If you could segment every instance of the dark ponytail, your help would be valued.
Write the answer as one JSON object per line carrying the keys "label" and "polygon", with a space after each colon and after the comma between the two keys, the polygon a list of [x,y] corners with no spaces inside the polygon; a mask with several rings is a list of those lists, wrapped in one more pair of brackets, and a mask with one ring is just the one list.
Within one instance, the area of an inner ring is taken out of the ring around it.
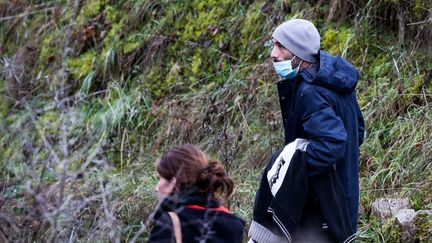
{"label": "dark ponytail", "polygon": [[228,176],[223,166],[217,161],[212,160],[204,170],[200,174],[197,183],[198,188],[202,191],[210,194],[217,198],[221,197],[225,197],[225,198],[230,196],[233,190],[233,182]]}
{"label": "dark ponytail", "polygon": [[156,169],[160,176],[169,179],[176,177],[176,189],[181,192],[191,186],[196,186],[203,192],[208,194],[209,196],[217,198],[225,198],[230,196],[233,190],[233,182],[228,176],[223,166],[217,161],[209,160],[205,153],[195,146],[191,144],[187,144],[175,147],[164,154],[156,161]]}

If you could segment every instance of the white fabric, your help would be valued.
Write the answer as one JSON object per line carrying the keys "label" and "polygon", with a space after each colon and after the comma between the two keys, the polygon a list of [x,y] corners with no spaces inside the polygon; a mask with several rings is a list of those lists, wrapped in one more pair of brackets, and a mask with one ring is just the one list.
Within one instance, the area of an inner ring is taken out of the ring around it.
{"label": "white fabric", "polygon": [[257,222],[253,220],[251,223],[249,230],[248,235],[250,238],[248,242],[249,243],[289,243],[290,241],[281,234],[283,233],[279,233],[279,229],[274,225],[274,228],[272,229],[267,228]]}
{"label": "white fabric", "polygon": [[272,195],[274,196],[276,195],[284,180],[284,178],[287,172],[293,156],[296,150],[299,149],[302,151],[306,151],[307,145],[309,144],[308,140],[304,139],[296,139],[296,140],[286,145],[275,161],[270,169],[267,174],[267,180],[271,189]]}

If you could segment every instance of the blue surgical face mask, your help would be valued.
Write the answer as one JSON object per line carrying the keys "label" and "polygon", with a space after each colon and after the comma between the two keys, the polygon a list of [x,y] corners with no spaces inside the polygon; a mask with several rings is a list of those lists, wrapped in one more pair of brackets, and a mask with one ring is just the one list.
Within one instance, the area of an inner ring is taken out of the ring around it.
{"label": "blue surgical face mask", "polygon": [[298,73],[301,63],[299,64],[297,68],[293,69],[292,65],[292,61],[297,57],[295,56],[290,60],[281,61],[277,62],[273,62],[274,67],[277,74],[283,78],[294,78]]}

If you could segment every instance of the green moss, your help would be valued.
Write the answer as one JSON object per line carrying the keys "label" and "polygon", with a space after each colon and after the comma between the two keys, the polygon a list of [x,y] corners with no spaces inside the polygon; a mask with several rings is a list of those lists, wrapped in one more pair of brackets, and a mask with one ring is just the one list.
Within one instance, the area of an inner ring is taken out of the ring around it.
{"label": "green moss", "polygon": [[328,49],[332,47],[335,42],[337,42],[337,33],[338,33],[335,29],[331,28],[330,29],[326,31],[322,37],[322,40],[321,45],[322,45],[324,49]]}
{"label": "green moss", "polygon": [[126,38],[126,39],[121,42],[122,48],[123,46],[123,53],[127,53],[132,51],[136,49],[142,45],[144,43],[142,34],[136,33],[134,34],[132,34],[127,37]]}
{"label": "green moss", "polygon": [[262,14],[260,10],[262,6],[262,3],[255,3],[248,8],[246,15],[245,15],[240,28],[240,35],[241,33],[240,40],[235,44],[242,48],[240,55],[246,56],[241,58],[249,58],[259,55],[258,50],[264,47],[261,45],[257,45],[256,40],[260,37],[264,37],[265,33],[262,33],[262,28],[266,19],[264,15]]}
{"label": "green moss", "polygon": [[416,75],[412,78],[412,82],[414,83],[411,84],[410,93],[415,94],[420,94],[422,90],[424,83],[425,75],[423,74],[424,75],[420,74],[422,75]]}
{"label": "green moss", "polygon": [[335,29],[331,28],[324,32],[322,36],[321,47],[325,50],[334,55],[338,54],[339,55],[346,56],[348,51],[355,47],[355,41],[353,40],[354,36],[354,31],[349,28],[341,27],[343,28]]}
{"label": "green moss", "polygon": [[412,208],[416,210],[421,210],[424,208],[425,204],[426,203],[431,201],[431,199],[428,199],[430,192],[427,187],[427,189],[421,189],[414,191],[410,193],[410,205],[412,205]]}
{"label": "green moss", "polygon": [[90,50],[81,55],[77,57],[71,57],[67,59],[67,65],[70,71],[75,78],[81,78],[84,76],[88,75],[93,68],[97,55],[95,52]]}
{"label": "green moss", "polygon": [[192,56],[192,61],[190,65],[190,69],[193,75],[199,75],[200,72],[202,68],[202,61],[201,52],[197,51],[193,57]]}
{"label": "green moss", "polygon": [[[107,21],[110,25],[107,33],[103,40],[103,44],[105,48],[109,48],[115,46],[121,46],[125,42],[134,42],[136,38],[135,34],[130,32],[127,27],[127,23],[128,15],[124,13],[121,9],[116,8],[111,5],[106,5],[103,11],[103,14]],[[125,35],[126,41],[120,39],[121,35],[129,31],[128,35]],[[129,45],[127,48],[128,50],[132,49]]]}
{"label": "green moss", "polygon": [[392,70],[393,64],[389,58],[388,56],[383,55],[383,56],[375,58],[372,63],[369,64],[368,70],[369,76],[373,77],[374,78],[381,78],[385,76],[390,74]]}
{"label": "green moss", "polygon": [[79,24],[83,24],[87,19],[94,17],[103,12],[103,10],[105,6],[109,1],[110,0],[89,0],[84,2],[87,3],[83,6],[77,19],[77,21]]}
{"label": "green moss", "polygon": [[429,215],[425,213],[421,213],[420,215],[419,213],[415,222],[416,232],[416,239],[418,239],[420,243],[421,242],[430,242],[432,239],[432,215]]}
{"label": "green moss", "polygon": [[384,238],[385,242],[400,242],[402,237],[400,229],[394,221],[395,220],[387,220],[382,227],[382,234]]}
{"label": "green moss", "polygon": [[47,111],[40,117],[39,117],[37,126],[39,127],[39,131],[45,135],[43,136],[54,136],[59,133],[60,123],[60,117],[58,113],[54,111]]}
{"label": "green moss", "polygon": [[164,83],[166,82],[161,82],[162,78],[157,68],[151,68],[146,74],[143,78],[144,84],[145,87],[149,90],[156,96],[159,97],[164,90],[165,92],[168,86]]}
{"label": "green moss", "polygon": [[[179,35],[180,40],[185,41],[185,40],[198,42],[198,38],[207,32],[210,26],[220,27],[220,19],[224,19],[228,12],[227,10],[231,8],[232,2],[227,0],[219,1],[209,1],[195,0],[191,6],[191,10],[185,17],[182,21],[177,21],[176,27],[178,28],[180,36]],[[221,38],[219,36],[219,41]]]}
{"label": "green moss", "polygon": [[[173,78],[178,78],[181,72],[182,67],[178,64],[178,62],[173,63],[175,64],[169,65],[171,66],[170,70],[168,74],[168,78],[172,77]],[[171,81],[170,83],[172,83]]]}
{"label": "green moss", "polygon": [[[104,9],[104,15],[107,21],[111,23],[113,22],[117,22],[120,16],[120,14],[119,10],[114,8],[113,6],[109,5]],[[122,12],[121,14],[123,14]]]}
{"label": "green moss", "polygon": [[422,4],[427,2],[428,1],[416,0],[414,2],[413,10],[414,16],[418,19],[422,18],[422,16],[426,9],[430,9],[431,6],[427,6],[427,4]]}
{"label": "green moss", "polygon": [[120,35],[124,27],[125,22],[124,19],[123,19],[116,23],[112,23],[111,27],[107,35],[104,39],[104,45],[105,47],[112,46],[113,42],[115,44],[119,42],[120,40]]}
{"label": "green moss", "polygon": [[48,66],[50,58],[54,57],[57,58],[60,54],[58,43],[61,39],[58,32],[54,31],[55,32],[48,32],[45,34],[41,43],[41,51],[39,57],[39,65],[41,68],[45,68]]}

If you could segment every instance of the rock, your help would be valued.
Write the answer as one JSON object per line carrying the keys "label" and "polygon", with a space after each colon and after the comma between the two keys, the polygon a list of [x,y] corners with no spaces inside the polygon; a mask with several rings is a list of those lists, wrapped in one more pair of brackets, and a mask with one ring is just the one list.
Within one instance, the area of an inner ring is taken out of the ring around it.
{"label": "rock", "polygon": [[401,233],[401,242],[414,242],[415,233],[416,233],[415,221],[417,213],[412,209],[402,209],[400,210],[399,210],[395,217],[397,225],[400,227]]}
{"label": "rock", "polygon": [[408,198],[380,198],[373,202],[372,205],[372,211],[376,216],[381,218],[382,219],[386,219],[397,214],[398,211],[402,209],[408,209],[409,207],[409,202]]}

